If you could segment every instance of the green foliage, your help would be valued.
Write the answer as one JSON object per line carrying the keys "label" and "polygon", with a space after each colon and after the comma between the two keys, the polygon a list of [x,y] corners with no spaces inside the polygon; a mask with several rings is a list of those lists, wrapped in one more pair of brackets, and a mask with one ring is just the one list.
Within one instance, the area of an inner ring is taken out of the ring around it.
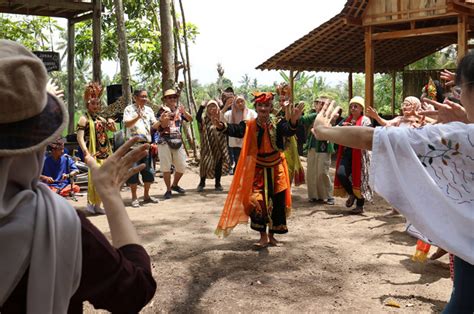
{"label": "green foliage", "polygon": [[58,23],[56,19],[47,17],[35,17],[11,15],[6,14],[0,16],[0,38],[20,42],[29,49],[34,50],[43,50],[54,51],[53,32],[64,31],[64,30]]}
{"label": "green foliage", "polygon": [[[126,15],[127,45],[130,63],[135,66],[136,72],[132,79],[137,81],[139,85],[143,86],[151,91],[155,91],[160,84],[161,80],[161,70],[162,66],[161,57],[161,48],[159,10],[159,0],[132,0],[128,1],[124,1],[124,14]],[[104,11],[101,25],[102,33],[102,60],[118,61],[118,52],[117,23],[113,0],[103,0]],[[83,59],[92,59],[92,24],[91,20],[76,24],[76,54]],[[186,23],[187,38],[190,42],[194,42],[199,33],[197,26],[191,23]],[[183,41],[182,35],[183,31],[182,25],[178,25],[179,27],[180,40]],[[119,83],[120,77],[117,78],[114,82]]]}
{"label": "green foliage", "polygon": [[452,45],[445,48],[415,62],[407,66],[406,69],[411,70],[427,70],[431,69],[456,68],[456,58],[457,56],[456,45]]}
{"label": "green foliage", "polygon": [[[374,91],[374,105],[379,114],[391,115],[392,89],[392,75],[388,74],[379,74],[375,76]],[[397,73],[396,77],[395,88],[395,98],[394,100],[395,112],[396,115],[399,110],[402,100],[402,94],[403,90],[402,81],[402,73]]]}

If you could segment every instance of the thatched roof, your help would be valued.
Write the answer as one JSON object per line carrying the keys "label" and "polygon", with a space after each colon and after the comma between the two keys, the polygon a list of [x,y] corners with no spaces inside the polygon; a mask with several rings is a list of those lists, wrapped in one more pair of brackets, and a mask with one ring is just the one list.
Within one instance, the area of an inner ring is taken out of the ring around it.
{"label": "thatched roof", "polygon": [[0,0],[0,13],[19,14],[29,15],[46,16],[68,18],[74,18],[85,13],[91,13],[93,9],[93,5],[92,0]]}
{"label": "thatched roof", "polygon": [[[365,43],[364,39],[365,29],[363,25],[364,12],[368,6],[369,0],[348,0],[341,12],[331,19],[279,52],[257,67],[257,69],[266,70],[324,71],[331,72],[365,72]],[[375,72],[389,72],[395,70],[401,70],[406,66],[432,53],[457,42],[457,33],[447,33],[434,36],[416,36],[416,29],[411,37],[380,40],[374,41]],[[417,29],[435,28],[450,25],[454,27],[457,23],[458,14],[454,11],[447,11],[444,15],[433,18],[417,20],[415,25]],[[372,24],[373,32],[408,31],[412,28],[415,22],[405,21],[386,23],[382,25]]]}

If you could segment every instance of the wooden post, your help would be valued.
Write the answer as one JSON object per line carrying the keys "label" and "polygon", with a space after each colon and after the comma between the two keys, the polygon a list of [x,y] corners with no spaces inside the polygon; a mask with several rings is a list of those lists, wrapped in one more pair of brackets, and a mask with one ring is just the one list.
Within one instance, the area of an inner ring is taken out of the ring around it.
{"label": "wooden post", "polygon": [[292,104],[294,103],[294,71],[292,70],[290,70],[289,77],[290,93],[290,100],[289,98],[290,104]]}
{"label": "wooden post", "polygon": [[174,88],[175,83],[174,81],[175,75],[174,54],[173,26],[171,14],[171,7],[170,0],[160,0],[159,3],[160,12],[161,40],[161,47],[162,69],[162,90],[164,91],[168,89]]}
{"label": "wooden post", "polygon": [[372,43],[372,28],[373,27],[369,26],[365,28],[365,104],[367,109],[367,106],[373,107],[373,100],[374,66],[374,51]]}
{"label": "wooden post", "polygon": [[119,49],[118,53],[119,55],[121,72],[122,88],[122,94],[124,98],[125,104],[131,104],[130,77],[130,70],[129,66],[127,46],[126,33],[124,19],[123,5],[122,0],[114,0],[116,18],[117,20],[117,28],[119,43]]}
{"label": "wooden post", "polygon": [[392,90],[391,105],[391,109],[392,119],[395,115],[395,106],[396,88],[396,71],[393,71],[392,74]]}
{"label": "wooden post", "polygon": [[349,72],[348,79],[348,92],[349,100],[353,98],[353,81],[352,72]]}
{"label": "wooden post", "polygon": [[463,15],[459,15],[458,18],[458,32],[457,30],[458,36],[457,59],[458,63],[462,57],[467,53],[467,16]]}
{"label": "wooden post", "polygon": [[101,11],[102,5],[101,0],[93,0],[93,16],[92,20],[93,36],[93,81],[101,83]]}
{"label": "wooden post", "polygon": [[68,20],[68,25],[67,32],[68,30],[67,49],[68,53],[67,58],[67,70],[68,84],[67,88],[68,92],[68,96],[67,100],[68,108],[69,121],[68,128],[68,134],[74,134],[74,115],[75,111],[74,94],[74,79],[75,75],[74,71],[75,67],[74,63],[75,53],[75,27],[74,23],[70,20]]}

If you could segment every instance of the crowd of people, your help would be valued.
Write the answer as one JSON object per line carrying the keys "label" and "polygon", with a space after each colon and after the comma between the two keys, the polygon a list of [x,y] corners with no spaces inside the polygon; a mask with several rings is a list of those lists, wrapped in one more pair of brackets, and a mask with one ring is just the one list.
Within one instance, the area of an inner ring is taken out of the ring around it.
{"label": "crowd of people", "polygon": [[[308,202],[335,205],[335,197],[344,197],[351,214],[361,214],[375,192],[384,197],[425,236],[438,246],[453,255],[454,289],[444,313],[474,313],[474,302],[471,297],[474,286],[473,186],[474,116],[474,54],[468,54],[460,62],[457,73],[442,72],[448,84],[456,84],[457,97],[444,100],[441,89],[425,88],[421,97],[409,96],[402,103],[400,116],[385,120],[358,95],[350,99],[347,117],[330,97],[322,95],[314,100],[309,112],[304,113],[305,103],[293,100],[288,84],[282,84],[274,91],[252,92],[253,110],[243,95],[236,95],[231,87],[223,91],[220,99],[209,99],[203,102],[196,113],[200,142],[200,155],[198,193],[205,191],[206,179],[215,179],[215,191],[223,191],[221,177],[229,174],[233,176],[215,233],[227,237],[237,224],[250,222],[250,228],[260,234],[256,249],[279,245],[275,235],[288,233],[287,219],[292,209],[291,186],[307,183]],[[87,210],[90,214],[106,214],[109,222],[112,244],[80,211],[76,211],[64,198],[80,191],[73,179],[79,172],[73,157],[64,152],[64,141],[60,138],[69,117],[58,90],[47,86],[47,73],[41,61],[29,51],[15,42],[0,40],[0,198],[0,251],[12,253],[0,259],[0,313],[34,312],[47,313],[81,312],[83,300],[113,312],[138,312],[154,295],[156,284],[151,272],[150,257],[141,245],[119,193],[124,184],[131,189],[131,207],[160,202],[149,192],[155,177],[151,145],[156,145],[160,171],[166,186],[165,200],[187,192],[179,184],[187,166],[182,130],[183,122],[193,122],[193,117],[179,102],[179,90],[164,90],[160,109],[156,112],[150,107],[147,90],[137,87],[133,92],[133,102],[125,108],[122,116],[127,141],[113,152],[108,133],[117,131],[117,122],[100,116],[103,87],[94,81],[84,88],[84,112],[77,124],[77,144],[88,167]],[[298,141],[306,142],[307,168],[305,172],[298,153]],[[418,189],[421,185],[429,197],[420,201]],[[335,153],[335,174],[332,179],[329,170]],[[143,200],[139,200],[136,188],[143,183]],[[446,170],[452,176],[438,175],[437,168]],[[298,129],[311,129],[299,139]],[[434,154],[441,146],[447,149],[445,154]],[[383,127],[374,129],[372,120]]]}

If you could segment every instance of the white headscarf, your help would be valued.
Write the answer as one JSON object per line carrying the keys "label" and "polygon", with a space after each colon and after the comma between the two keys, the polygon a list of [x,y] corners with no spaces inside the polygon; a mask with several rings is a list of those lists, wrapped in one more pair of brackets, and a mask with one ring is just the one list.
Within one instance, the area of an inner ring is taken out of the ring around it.
{"label": "white headscarf", "polygon": [[80,220],[72,206],[68,204],[66,200],[50,191],[48,187],[37,181],[42,169],[45,149],[25,155],[21,155],[9,157],[0,157],[0,300],[0,307],[4,304],[29,267],[27,295],[27,313],[66,313],[69,305],[70,299],[79,286],[81,276],[82,256]]}

